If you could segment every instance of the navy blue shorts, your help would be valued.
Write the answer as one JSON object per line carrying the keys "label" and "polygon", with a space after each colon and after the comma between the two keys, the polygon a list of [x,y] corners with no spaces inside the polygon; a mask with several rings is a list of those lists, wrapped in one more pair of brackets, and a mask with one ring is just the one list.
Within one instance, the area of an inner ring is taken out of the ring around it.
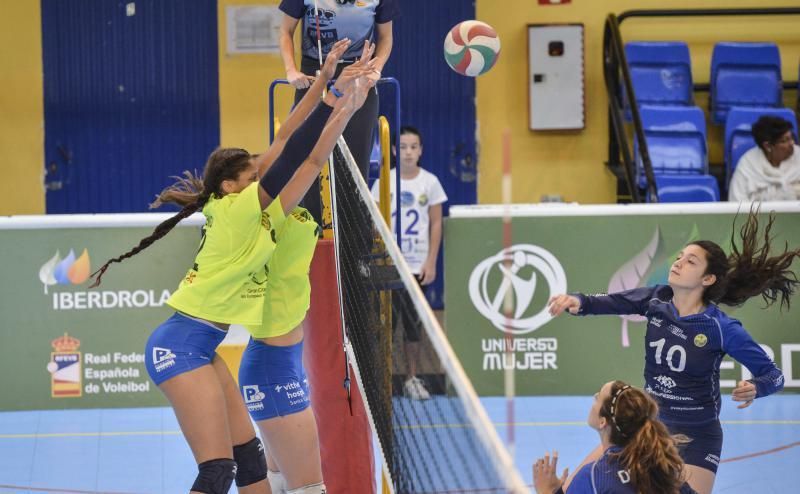
{"label": "navy blue shorts", "polygon": [[177,312],[155,329],[147,341],[145,351],[145,364],[150,378],[158,385],[173,377],[211,363],[214,357],[217,346],[222,342],[226,335],[226,331],[219,329],[208,323],[200,322]]}
{"label": "navy blue shorts", "polygon": [[239,372],[239,383],[241,392],[248,410],[253,420],[260,421],[301,412],[310,406],[310,393],[307,377],[302,362],[303,342],[290,346],[272,346],[257,340],[251,339],[242,356]]}
{"label": "navy blue shorts", "polygon": [[719,420],[707,424],[699,425],[693,425],[666,423],[670,433],[674,435],[681,434],[689,437],[691,441],[678,447],[680,455],[686,464],[695,466],[709,470],[716,474],[719,465],[723,439],[723,432]]}

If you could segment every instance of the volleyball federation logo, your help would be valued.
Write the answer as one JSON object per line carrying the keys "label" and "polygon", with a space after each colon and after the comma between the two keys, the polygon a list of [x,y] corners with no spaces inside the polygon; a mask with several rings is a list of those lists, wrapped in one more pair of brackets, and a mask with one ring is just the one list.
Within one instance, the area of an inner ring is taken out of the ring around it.
{"label": "volleyball federation logo", "polygon": [[48,287],[56,284],[63,285],[67,285],[71,284],[75,285],[83,283],[88,279],[91,271],[91,263],[89,254],[87,249],[84,249],[81,255],[76,258],[74,251],[71,249],[66,257],[61,258],[58,249],[54,256],[42,265],[39,271],[39,278],[44,286],[44,293],[48,294]]}
{"label": "volleyball federation logo", "polygon": [[80,346],[80,340],[70,336],[65,332],[63,336],[52,340],[51,344],[54,350],[51,354],[51,359],[46,367],[51,376],[51,397],[55,398],[72,397],[78,397],[82,396],[81,353],[77,350]]}
{"label": "volleyball federation logo", "polygon": [[[538,246],[529,244],[516,244],[509,249],[505,249],[479,263],[470,274],[469,289],[470,298],[475,308],[499,330],[511,334],[519,335],[529,333],[539,328],[552,319],[547,307],[547,301],[550,296],[567,292],[566,276],[562,266],[556,257],[548,251]],[[509,317],[503,312],[503,300],[509,292],[513,297],[513,310]],[[541,279],[547,284],[548,296],[535,298],[537,288],[542,286]],[[510,259],[510,268],[506,264],[506,259]],[[537,311],[539,304],[541,308]]]}

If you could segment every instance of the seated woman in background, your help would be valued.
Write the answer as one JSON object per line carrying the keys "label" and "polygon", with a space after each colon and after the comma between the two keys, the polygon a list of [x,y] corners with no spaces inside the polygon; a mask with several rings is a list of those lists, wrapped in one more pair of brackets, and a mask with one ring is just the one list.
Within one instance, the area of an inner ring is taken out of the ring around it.
{"label": "seated woman in background", "polygon": [[536,494],[622,494],[630,493],[697,494],[684,480],[683,462],[678,452],[678,443],[688,441],[688,437],[670,436],[666,427],[658,418],[658,405],[648,394],[621,381],[613,381],[605,384],[596,395],[587,422],[600,436],[603,453],[598,459],[593,459],[591,454],[580,466],[574,477],[567,482],[567,469],[559,479],[556,472],[558,456],[555,452],[551,461],[549,453],[535,462],[533,469]]}
{"label": "seated woman in background", "polygon": [[763,116],[752,127],[752,134],[758,146],[743,154],[737,165],[729,186],[729,201],[776,201],[800,199],[800,153],[792,135],[792,123],[779,117]]}

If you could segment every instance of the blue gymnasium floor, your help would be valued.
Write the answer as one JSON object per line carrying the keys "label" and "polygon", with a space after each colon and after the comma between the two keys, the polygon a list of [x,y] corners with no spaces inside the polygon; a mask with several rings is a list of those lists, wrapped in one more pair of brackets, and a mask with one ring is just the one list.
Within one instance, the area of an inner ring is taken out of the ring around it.
{"label": "blue gymnasium floor", "polygon": [[[196,470],[191,454],[179,430],[173,412],[168,408],[0,412],[0,492],[32,493],[113,494],[175,493],[188,492]],[[723,457],[714,492],[727,493],[800,493],[800,395],[780,395],[761,400],[746,410],[737,410],[732,402],[725,401],[722,414],[725,437]],[[559,449],[561,466],[575,467],[597,443],[597,435],[584,424],[591,402],[591,397],[537,397],[517,399],[515,403],[516,462],[526,481],[531,482],[530,464],[547,450]],[[483,401],[501,436],[506,436],[505,399],[488,398]]]}

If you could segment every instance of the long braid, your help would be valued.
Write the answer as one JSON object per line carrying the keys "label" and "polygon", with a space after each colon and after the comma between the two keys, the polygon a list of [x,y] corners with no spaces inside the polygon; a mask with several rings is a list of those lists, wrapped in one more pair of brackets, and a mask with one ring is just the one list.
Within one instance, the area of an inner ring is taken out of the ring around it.
{"label": "long braid", "polygon": [[183,177],[176,177],[176,183],[160,192],[152,206],[156,207],[165,202],[178,203],[182,208],[180,212],[156,226],[152,234],[142,239],[136,246],[126,253],[108,260],[102,267],[92,274],[94,281],[90,288],[99,287],[103,275],[111,264],[118,263],[137,254],[148,247],[171,231],[180,221],[203,208],[213,195],[222,196],[222,183],[227,180],[237,180],[240,174],[251,165],[251,156],[246,150],[238,148],[218,148],[209,156],[204,171],[202,180],[190,172],[184,172]]}
{"label": "long braid", "polygon": [[152,234],[140,240],[139,244],[134,247],[129,251],[117,257],[110,259],[96,271],[91,275],[95,282],[88,287],[95,288],[101,284],[102,277],[110,265],[114,263],[118,263],[137,254],[148,247],[171,231],[179,222],[201,209],[209,199],[210,194],[203,192],[196,202],[187,205],[182,208],[180,212],[156,226]]}

